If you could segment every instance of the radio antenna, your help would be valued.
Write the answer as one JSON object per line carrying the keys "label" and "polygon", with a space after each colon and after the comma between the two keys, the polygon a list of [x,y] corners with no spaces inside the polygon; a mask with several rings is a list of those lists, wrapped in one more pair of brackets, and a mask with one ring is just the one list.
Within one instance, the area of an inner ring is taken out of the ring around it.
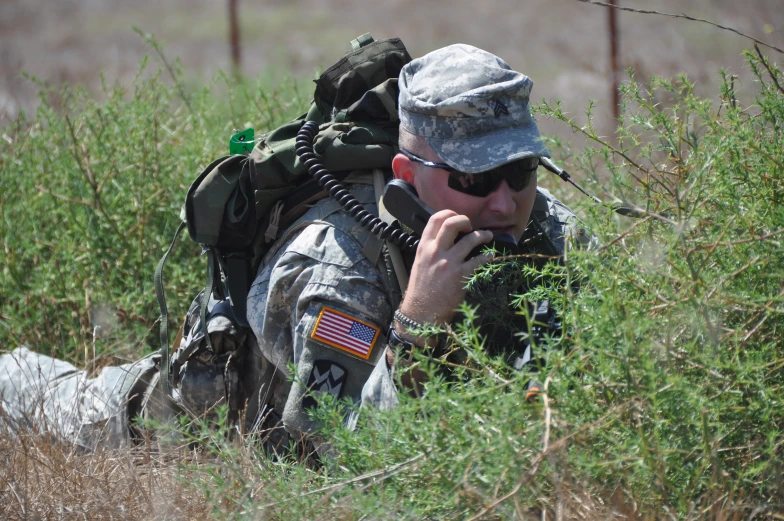
{"label": "radio antenna", "polygon": [[619,200],[610,204],[604,202],[597,197],[589,193],[573,180],[568,172],[558,166],[548,158],[544,157],[539,158],[540,165],[556,175],[565,182],[569,183],[595,202],[602,205],[611,207],[618,214],[630,217],[642,217],[646,215],[646,212],[638,207]]}

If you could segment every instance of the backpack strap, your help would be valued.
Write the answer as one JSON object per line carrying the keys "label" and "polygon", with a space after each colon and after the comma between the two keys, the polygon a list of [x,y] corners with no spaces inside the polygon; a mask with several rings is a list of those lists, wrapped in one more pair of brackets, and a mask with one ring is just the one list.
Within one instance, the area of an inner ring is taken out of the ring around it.
{"label": "backpack strap", "polygon": [[[276,240],[279,233],[286,229],[307,211],[313,203],[329,196],[328,192],[315,180],[311,180],[296,188],[287,196],[273,205],[266,216],[267,225],[264,235],[264,241],[268,244]],[[330,172],[337,181],[342,182],[352,171]]]}
{"label": "backpack strap", "polygon": [[235,316],[236,322],[244,328],[250,328],[246,315],[246,301],[249,287],[251,282],[248,275],[250,261],[250,257],[246,255],[234,254],[225,258],[224,272],[226,276],[228,293]]}
{"label": "backpack strap", "polygon": [[[401,294],[405,293],[407,289],[409,278],[409,273],[402,255],[400,248],[394,243],[390,241],[384,241],[387,247],[388,255],[392,265],[392,270],[398,283]],[[388,224],[394,222],[395,218],[384,208],[382,195],[385,184],[383,173],[380,169],[374,169],[374,186],[379,214],[379,218]]]}
{"label": "backpack strap", "polygon": [[[363,252],[366,258],[375,266],[377,265],[381,255],[384,241],[372,232],[368,234],[363,246]],[[376,206],[377,207],[383,193],[383,189],[385,182],[385,176],[383,170],[376,168],[372,170],[372,176]]]}
{"label": "backpack strap", "polygon": [[[246,315],[246,302],[248,290],[250,284],[248,274],[251,260],[249,255],[238,253],[224,255],[214,246],[207,247],[208,265],[206,286],[201,298],[200,309],[200,317],[202,325],[207,323],[207,312],[210,296],[215,295],[216,299],[221,300],[229,297],[236,324],[244,328],[249,328]],[[214,351],[209,334],[205,334],[205,340],[209,350]],[[226,280],[226,287],[223,286],[223,280]],[[221,271],[225,277],[221,278]]]}
{"label": "backpack strap", "polygon": [[169,396],[169,345],[168,312],[165,296],[165,291],[163,277],[163,270],[167,259],[174,247],[181,232],[187,223],[183,220],[180,224],[176,232],[168,249],[160,260],[155,270],[154,277],[154,282],[156,295],[160,310],[160,372],[162,373],[160,379],[162,392],[164,397]]}
{"label": "backpack strap", "polygon": [[[208,247],[206,251],[208,258],[207,281],[204,289],[201,293],[200,312],[200,320],[205,332],[205,341],[209,350],[213,352],[213,348],[210,336],[206,331],[207,315],[208,304],[211,296],[216,286],[215,278],[216,276],[216,264],[219,264],[216,255],[214,247]],[[219,267],[217,272],[219,277]]]}

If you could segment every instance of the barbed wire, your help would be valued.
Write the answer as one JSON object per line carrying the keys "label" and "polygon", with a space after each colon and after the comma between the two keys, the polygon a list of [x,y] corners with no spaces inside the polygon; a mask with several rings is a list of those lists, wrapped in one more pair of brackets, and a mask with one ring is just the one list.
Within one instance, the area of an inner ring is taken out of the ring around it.
{"label": "barbed wire", "polygon": [[729,31],[753,41],[757,44],[767,47],[780,53],[784,54],[784,49],[775,46],[759,40],[736,29],[703,19],[684,14],[673,14],[650,10],[646,10],[620,6],[594,0],[576,0],[583,3],[613,8],[615,9],[642,14],[652,14],[669,17],[678,18],[704,23],[721,29]]}

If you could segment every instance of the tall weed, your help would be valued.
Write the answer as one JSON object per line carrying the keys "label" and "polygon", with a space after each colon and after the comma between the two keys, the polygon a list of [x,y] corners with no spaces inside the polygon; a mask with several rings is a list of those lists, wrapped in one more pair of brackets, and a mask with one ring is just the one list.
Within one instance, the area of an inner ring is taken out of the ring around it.
{"label": "tall weed", "polygon": [[[231,130],[252,126],[269,129],[295,116],[305,106],[293,81],[274,88],[263,82],[238,84],[221,75],[212,84],[186,94],[176,65],[163,61],[175,79],[173,88],[160,71],[151,71],[146,60],[141,65],[136,79],[129,87],[104,88],[105,102],[95,102],[79,87],[55,91],[43,88],[41,105],[32,121],[22,117],[5,131],[0,162],[0,198],[3,271],[0,277],[3,322],[0,326],[0,341],[6,346],[25,344],[36,351],[86,362],[94,346],[98,354],[134,357],[157,345],[158,336],[150,333],[158,316],[154,295],[153,271],[178,225],[180,208],[190,182],[212,159],[226,154]],[[203,281],[199,275],[204,271],[197,247],[190,243],[176,250],[165,274],[176,322]]]}

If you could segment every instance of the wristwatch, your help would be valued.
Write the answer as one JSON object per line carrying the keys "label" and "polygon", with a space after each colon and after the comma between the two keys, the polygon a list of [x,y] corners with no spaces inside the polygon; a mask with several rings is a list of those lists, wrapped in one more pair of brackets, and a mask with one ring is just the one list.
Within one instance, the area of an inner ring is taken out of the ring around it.
{"label": "wristwatch", "polygon": [[394,349],[400,348],[402,354],[410,358],[415,348],[419,347],[413,342],[404,339],[396,333],[393,322],[389,326],[387,338],[387,344]]}

